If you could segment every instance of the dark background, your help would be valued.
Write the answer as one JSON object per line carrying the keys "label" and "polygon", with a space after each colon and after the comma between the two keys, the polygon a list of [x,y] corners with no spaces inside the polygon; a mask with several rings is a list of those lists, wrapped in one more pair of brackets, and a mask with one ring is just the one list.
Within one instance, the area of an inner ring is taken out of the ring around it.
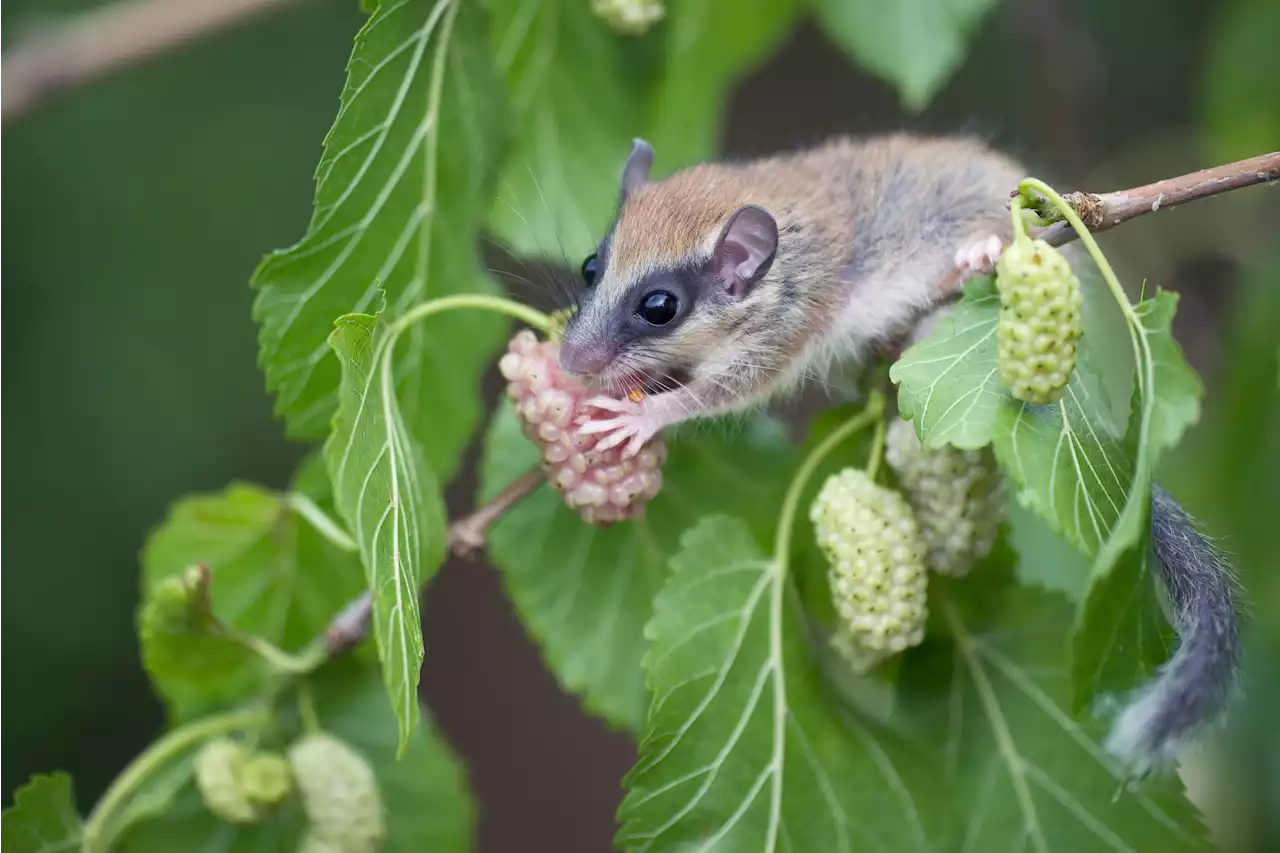
{"label": "dark background", "polygon": [[[293,242],[305,231],[321,139],[335,113],[352,37],[362,21],[355,0],[312,0],[61,97],[3,128],[3,341],[4,469],[3,562],[3,802],[31,771],[67,769],[85,805],[157,731],[162,719],[138,661],[134,629],[139,547],[170,501],[188,492],[218,490],[234,477],[282,487],[304,449],[284,441],[258,370],[248,277],[264,252]],[[1280,97],[1259,82],[1280,77],[1275,47],[1243,20],[1250,3],[1190,0],[1004,2],[981,26],[964,67],[924,117],[904,117],[890,88],[858,70],[809,26],[738,89],[726,127],[726,150],[749,154],[814,141],[831,132],[896,129],[976,130],[1031,162],[1041,177],[1072,187],[1117,189],[1273,149],[1280,143]],[[1130,223],[1103,240],[1126,281],[1159,283],[1183,294],[1175,331],[1211,390],[1204,421],[1162,473],[1163,479],[1237,554],[1260,627],[1251,646],[1255,690],[1217,752],[1193,765],[1188,778],[1225,843],[1237,849],[1263,849],[1280,759],[1266,709],[1280,691],[1271,641],[1280,611],[1276,524],[1280,462],[1277,371],[1280,313],[1280,191],[1264,187]],[[545,672],[487,565],[453,562],[427,595],[424,695],[466,763],[482,807],[482,851],[610,850],[620,777],[634,759],[630,741],[584,715]],[[28,0],[3,6],[4,46],[43,16],[92,4]],[[453,493],[460,507],[472,484],[461,481]]]}

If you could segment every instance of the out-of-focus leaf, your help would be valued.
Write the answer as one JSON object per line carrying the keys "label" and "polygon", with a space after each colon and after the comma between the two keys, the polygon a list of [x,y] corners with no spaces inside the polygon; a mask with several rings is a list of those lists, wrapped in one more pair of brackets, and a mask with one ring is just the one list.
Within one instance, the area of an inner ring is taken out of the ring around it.
{"label": "out-of-focus leaf", "polygon": [[[286,650],[300,649],[314,638],[342,606],[361,592],[363,575],[358,557],[333,545],[292,512],[282,495],[252,484],[236,483],[220,493],[191,495],[175,502],[164,522],[151,534],[142,553],[144,599],[164,584],[181,578],[192,566],[203,563],[210,571],[209,592],[211,617],[238,633],[256,635]],[[155,648],[143,637],[144,658],[159,691],[171,704],[171,715],[182,720],[229,700],[248,697],[260,687],[263,671],[259,660],[205,634],[205,639],[224,651],[230,667],[220,668],[217,677],[170,668],[155,668]]]}
{"label": "out-of-focus leaf", "polygon": [[661,80],[655,91],[645,138],[655,147],[655,172],[680,168],[707,157],[718,149],[722,117],[732,87],[776,50],[789,35],[800,10],[798,0],[743,0],[727,3],[716,0],[687,0],[669,5],[666,21],[665,53]]}
{"label": "out-of-focus leaf", "polygon": [[[339,111],[317,170],[315,211],[306,235],[297,245],[267,257],[255,274],[255,317],[260,324],[261,362],[291,436],[315,439],[326,434],[338,401],[339,368],[326,343],[337,316],[374,309],[384,291],[388,310],[396,317],[414,304],[443,295],[496,289],[478,261],[477,228],[492,200],[494,168],[505,143],[501,89],[491,72],[483,10],[476,4],[459,0],[407,0],[381,4],[357,35]],[[450,477],[480,414],[479,378],[500,341],[501,321],[480,311],[428,320],[408,331],[395,368],[397,391],[405,417],[439,476]]]}
{"label": "out-of-focus leaf", "polygon": [[1129,851],[1212,851],[1195,807],[1186,799],[1176,774],[1131,783],[1100,745],[1108,724],[1102,719],[1076,720],[1069,711],[1071,685],[1064,659],[1062,639],[1074,620],[1075,607],[1061,595],[1009,584],[1003,572],[980,566],[960,584],[949,584],[930,600],[953,638],[951,643],[929,643],[906,658],[901,672],[899,704],[905,717],[934,726],[939,756],[938,771],[949,779],[960,823],[948,849],[1066,851],[1073,853]]}
{"label": "out-of-focus leaf", "polygon": [[81,849],[82,825],[74,804],[71,777],[65,773],[38,774],[14,792],[14,805],[3,812],[0,827],[3,849],[8,853],[75,853]]}
{"label": "out-of-focus leaf", "polygon": [[815,10],[827,33],[863,66],[895,86],[904,105],[913,112],[923,109],[963,62],[971,33],[996,0],[904,0],[900,2],[882,2],[878,0],[813,0]]}

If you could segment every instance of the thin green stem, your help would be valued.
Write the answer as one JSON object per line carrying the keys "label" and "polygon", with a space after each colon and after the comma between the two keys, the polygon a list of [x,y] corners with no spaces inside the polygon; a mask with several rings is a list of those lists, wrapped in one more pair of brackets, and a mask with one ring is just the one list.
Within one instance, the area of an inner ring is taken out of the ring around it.
{"label": "thin green stem", "polygon": [[310,684],[304,680],[297,684],[297,696],[299,715],[305,733],[313,734],[323,731],[316,709],[314,699]]}
{"label": "thin green stem", "polygon": [[338,523],[322,510],[308,497],[302,493],[291,492],[286,495],[285,500],[286,504],[313,527],[319,533],[338,548],[352,552],[358,550],[358,544]]}
{"label": "thin green stem", "polygon": [[[1138,323],[1132,306],[1109,263],[1097,244],[1092,234],[1072,207],[1051,187],[1039,179],[1026,178],[1019,185],[1019,189],[1025,188],[1039,193],[1055,205],[1075,230],[1080,240],[1101,272],[1113,295],[1128,320],[1132,323]],[[1015,198],[1012,207],[1021,199]]]}
{"label": "thin green stem", "polygon": [[782,506],[775,541],[775,561],[785,575],[799,503],[808,484],[817,468],[828,455],[847,439],[876,420],[883,420],[884,398],[878,390],[871,395],[865,408],[827,436],[804,460],[792,480]]}
{"label": "thin green stem", "polygon": [[531,307],[506,298],[481,294],[461,294],[436,299],[417,305],[395,321],[388,330],[389,338],[393,339],[410,326],[430,316],[448,310],[469,308],[492,311],[505,314],[536,328],[543,333],[549,335],[554,327],[554,322],[550,316]]}
{"label": "thin green stem", "polygon": [[1010,205],[1013,233],[1016,240],[1027,239],[1027,234],[1023,215],[1024,205],[1023,207],[1024,198],[1020,192],[1018,195],[1014,197]]}
{"label": "thin green stem", "polygon": [[270,642],[256,635],[246,634],[236,634],[237,641],[264,659],[276,670],[289,675],[305,675],[317,668],[324,660],[323,647],[312,647],[300,654],[289,654]]}
{"label": "thin green stem", "polygon": [[870,480],[875,481],[884,452],[887,424],[886,420],[882,418],[876,424],[871,451],[866,470],[867,475]]}
{"label": "thin green stem", "polygon": [[163,764],[194,744],[214,735],[255,728],[269,721],[269,714],[261,710],[241,710],[205,717],[173,730],[155,742],[132,762],[115,780],[99,800],[86,822],[84,830],[85,849],[90,853],[102,853],[109,848],[99,843],[112,841],[106,834],[112,819],[147,778]]}

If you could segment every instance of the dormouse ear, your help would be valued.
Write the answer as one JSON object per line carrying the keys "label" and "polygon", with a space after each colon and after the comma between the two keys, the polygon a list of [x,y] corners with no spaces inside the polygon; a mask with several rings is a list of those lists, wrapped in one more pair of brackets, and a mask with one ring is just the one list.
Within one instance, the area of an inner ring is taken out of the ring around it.
{"label": "dormouse ear", "polygon": [[645,140],[636,138],[633,142],[633,148],[626,163],[622,176],[621,197],[624,201],[633,192],[640,187],[649,182],[650,174],[654,158],[653,148]]}
{"label": "dormouse ear", "polygon": [[718,238],[713,258],[714,269],[727,291],[734,296],[743,297],[752,286],[766,275],[775,257],[779,236],[776,222],[771,214],[755,204],[738,208],[730,217]]}

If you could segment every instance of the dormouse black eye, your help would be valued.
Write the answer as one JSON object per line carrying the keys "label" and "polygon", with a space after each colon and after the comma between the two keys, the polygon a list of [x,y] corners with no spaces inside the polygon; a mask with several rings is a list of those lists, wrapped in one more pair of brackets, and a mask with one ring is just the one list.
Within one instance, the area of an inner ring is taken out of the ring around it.
{"label": "dormouse black eye", "polygon": [[675,318],[678,308],[678,301],[676,296],[666,291],[653,291],[644,296],[638,308],[637,312],[642,319],[651,324],[657,326],[665,325]]}
{"label": "dormouse black eye", "polygon": [[594,284],[597,276],[597,255],[593,253],[584,260],[581,267],[581,275],[587,285],[589,286]]}

